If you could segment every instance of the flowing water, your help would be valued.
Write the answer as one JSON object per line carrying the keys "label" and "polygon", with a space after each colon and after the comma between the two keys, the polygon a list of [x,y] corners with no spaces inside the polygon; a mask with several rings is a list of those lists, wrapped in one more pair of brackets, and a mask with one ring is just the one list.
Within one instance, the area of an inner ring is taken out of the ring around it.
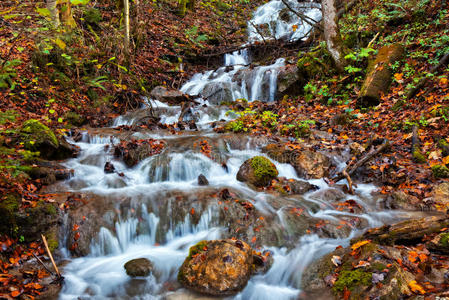
{"label": "flowing water", "polygon": [[[71,234],[73,224],[82,223],[90,227],[93,236],[81,237],[90,240],[86,257],[71,258],[68,249],[62,249],[69,262],[64,268],[65,284],[59,296],[63,299],[188,299],[189,293],[176,284],[177,272],[188,253],[189,247],[202,240],[229,238],[237,234],[229,230],[239,219],[233,212],[239,210],[230,204],[229,209],[214,198],[225,187],[239,198],[252,203],[257,217],[265,217],[265,227],[260,230],[251,227],[245,233],[248,238],[256,238],[273,253],[274,263],[266,274],[253,276],[246,287],[235,299],[294,299],[298,297],[302,273],[309,263],[340,245],[347,246],[350,239],[369,227],[377,226],[406,216],[398,212],[377,210],[376,198],[370,195],[376,186],[359,184],[355,196],[344,196],[340,202],[353,198],[362,208],[353,213],[338,211],[321,196],[323,191],[330,189],[324,180],[311,180],[319,189],[300,196],[284,196],[255,191],[235,179],[239,168],[245,160],[256,155],[264,155],[260,149],[268,143],[267,139],[213,133],[211,122],[230,118],[224,109],[205,101],[192,114],[199,127],[200,131],[185,131],[181,134],[171,134],[165,131],[152,131],[120,132],[107,128],[85,132],[82,140],[76,143],[82,150],[79,157],[67,161],[64,165],[75,170],[75,175],[64,183],[64,188],[68,191],[89,195],[95,199],[84,215],[65,217],[66,236]],[[274,65],[249,68],[250,52],[240,51],[225,56],[225,67],[196,75],[182,87],[182,91],[207,98],[208,92],[230,94],[231,99],[246,98],[252,100],[275,100],[277,69],[285,63],[281,58]],[[281,1],[274,0],[259,8],[249,23],[249,43],[261,39],[253,25],[267,24],[270,34],[291,40],[303,37],[310,29],[307,24],[301,24],[290,14],[291,21],[280,20],[284,7]],[[166,148],[162,153],[148,158],[129,168],[111,153],[112,146],[121,140],[133,138],[142,139],[152,138],[165,140]],[[142,257],[150,259],[154,265],[154,272],[147,278],[129,278],[122,266],[129,260]],[[169,124],[177,122],[181,107],[170,107],[157,101],[149,100],[162,122]],[[136,124],[147,108],[116,118],[114,126]],[[319,10],[310,3],[300,4],[291,0],[291,5],[313,18],[319,19]],[[275,162],[281,177],[299,179],[292,166]],[[196,150],[194,146],[206,139],[214,151],[209,157]],[[305,235],[303,227],[321,223],[325,226]],[[104,174],[105,162],[113,162],[117,173]],[[209,186],[199,186],[196,179],[201,173],[209,179]],[[290,211],[299,208],[303,214],[293,218]],[[296,31],[291,30],[293,25],[299,26]]]}

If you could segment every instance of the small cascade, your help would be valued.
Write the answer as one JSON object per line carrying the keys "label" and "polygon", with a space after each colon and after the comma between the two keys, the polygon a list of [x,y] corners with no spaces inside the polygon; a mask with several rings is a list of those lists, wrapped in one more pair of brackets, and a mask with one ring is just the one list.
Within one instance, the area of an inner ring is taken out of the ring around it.
{"label": "small cascade", "polygon": [[[347,246],[351,238],[368,228],[408,217],[405,213],[379,210],[372,193],[376,186],[359,184],[353,196],[345,196],[339,201],[354,200],[362,209],[350,213],[337,210],[330,202],[322,198],[319,193],[330,188],[324,179],[307,181],[319,189],[302,195],[286,195],[272,191],[260,192],[235,179],[239,168],[247,159],[257,155],[266,156],[261,150],[268,142],[267,137],[257,138],[228,134],[217,134],[211,130],[211,122],[233,118],[224,109],[214,104],[244,98],[251,100],[273,101],[275,97],[278,72],[284,65],[284,59],[278,59],[273,65],[251,67],[251,55],[246,49],[225,55],[223,68],[195,75],[182,88],[183,92],[203,98],[201,104],[192,109],[192,116],[200,130],[175,134],[162,130],[157,131],[107,128],[88,131],[76,144],[82,149],[79,156],[64,162],[65,167],[76,170],[74,176],[64,183],[65,191],[93,198],[86,206],[91,216],[84,219],[82,215],[67,215],[64,220],[67,233],[71,232],[74,224],[83,219],[92,236],[81,236],[87,247],[88,256],[72,259],[69,249],[61,249],[69,262],[63,269],[65,283],[59,299],[165,299],[174,287],[183,296],[184,291],[176,285],[178,270],[189,252],[189,247],[201,241],[234,237],[240,229],[240,219],[246,212],[239,201],[254,205],[252,212],[257,220],[266,220],[263,232],[252,228],[242,229],[250,241],[252,237],[263,240],[263,245],[273,253],[274,263],[266,274],[253,276],[244,290],[233,299],[297,299],[301,289],[301,278],[306,267],[314,260],[340,246]],[[311,26],[296,19],[280,0],[273,0],[258,8],[249,24],[249,43],[271,38],[295,40],[306,36]],[[113,156],[113,147],[123,140],[150,138],[165,140],[166,146],[161,153],[142,160],[129,169],[121,159]],[[149,99],[142,109],[117,118],[112,126],[137,125],[142,118],[147,117],[151,105],[163,124],[177,123],[181,108]],[[147,258],[153,263],[154,271],[147,278],[129,278],[123,267],[126,262],[137,258]],[[317,21],[321,18],[317,3],[288,0],[289,5]],[[278,176],[301,181],[292,166],[272,160],[279,172]],[[197,146],[205,140],[212,146],[214,153],[203,153]],[[115,166],[116,173],[106,174],[103,169],[107,161]],[[197,177],[202,173],[208,180],[208,186],[199,186]],[[236,200],[223,200],[219,194],[226,189]],[[309,234],[305,231],[320,222],[325,227]],[[267,35],[262,38],[259,33],[264,23]],[[60,243],[68,248],[70,243],[67,238]],[[298,209],[302,214],[291,215],[292,210]]]}

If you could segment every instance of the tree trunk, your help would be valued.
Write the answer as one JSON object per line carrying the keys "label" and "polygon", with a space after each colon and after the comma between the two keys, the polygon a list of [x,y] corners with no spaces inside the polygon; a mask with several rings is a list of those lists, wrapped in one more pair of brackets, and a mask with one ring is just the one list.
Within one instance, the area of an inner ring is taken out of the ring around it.
{"label": "tree trunk", "polygon": [[396,44],[385,46],[380,49],[375,60],[371,61],[368,67],[368,71],[360,92],[358,100],[358,105],[363,107],[376,106],[380,103],[382,95],[388,92],[392,79],[392,74],[391,65],[403,58],[405,51],[403,44]]}
{"label": "tree trunk", "polygon": [[76,23],[73,17],[72,12],[72,6],[70,0],[63,0],[58,2],[61,3],[61,7],[60,11],[61,19],[64,25],[68,26],[68,27],[72,28],[76,26]]}
{"label": "tree trunk", "polygon": [[47,8],[50,13],[52,23],[55,28],[59,27],[60,23],[59,14],[59,12],[57,8],[57,0],[47,0],[46,5]]}
{"label": "tree trunk", "polygon": [[125,47],[125,51],[128,56],[129,52],[130,36],[130,31],[129,12],[129,0],[123,0],[124,2],[124,11],[125,29],[125,38],[124,43]]}
{"label": "tree trunk", "polygon": [[340,34],[338,23],[336,0],[322,0],[323,25],[324,29],[324,35],[327,46],[327,48],[331,55],[335,63],[337,69],[342,72],[347,64],[347,62],[344,57],[345,57],[345,50]]}
{"label": "tree trunk", "polygon": [[186,13],[187,5],[188,0],[179,0],[178,4],[178,8],[177,15],[181,17],[184,17]]}

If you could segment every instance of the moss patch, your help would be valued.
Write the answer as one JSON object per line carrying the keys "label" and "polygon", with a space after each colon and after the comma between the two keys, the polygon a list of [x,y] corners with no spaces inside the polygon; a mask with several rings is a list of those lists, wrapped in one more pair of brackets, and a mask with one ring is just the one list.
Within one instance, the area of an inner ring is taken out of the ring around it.
{"label": "moss patch", "polygon": [[268,159],[262,156],[254,156],[250,161],[251,167],[253,168],[256,179],[260,181],[264,181],[269,180],[278,176],[278,171],[273,163]]}
{"label": "moss patch", "polygon": [[59,145],[58,140],[55,134],[46,126],[37,120],[31,119],[26,121],[23,125],[21,129],[21,134],[26,150],[38,150],[40,145],[48,143],[56,149]]}
{"label": "moss patch", "polygon": [[412,152],[413,159],[415,162],[420,163],[426,163],[427,159],[426,158],[422,153],[418,147],[414,147],[413,154]]}
{"label": "moss patch", "polygon": [[189,252],[189,256],[188,254],[187,260],[189,260],[194,256],[197,254],[202,252],[203,250],[204,252],[204,247],[206,247],[208,243],[208,241],[204,240],[202,241],[201,241],[195,245],[191,247],[190,246]]}
{"label": "moss patch", "polygon": [[449,178],[449,168],[445,167],[447,166],[439,165],[435,165],[433,166],[432,167],[432,172],[435,178]]}
{"label": "moss patch", "polygon": [[440,244],[445,247],[449,247],[449,233],[444,233],[446,234],[442,234],[440,240]]}
{"label": "moss patch", "polygon": [[351,271],[342,271],[334,285],[333,290],[337,292],[343,292],[345,287],[350,290],[354,290],[354,288],[360,285],[367,286],[371,285],[372,274],[359,269]]}

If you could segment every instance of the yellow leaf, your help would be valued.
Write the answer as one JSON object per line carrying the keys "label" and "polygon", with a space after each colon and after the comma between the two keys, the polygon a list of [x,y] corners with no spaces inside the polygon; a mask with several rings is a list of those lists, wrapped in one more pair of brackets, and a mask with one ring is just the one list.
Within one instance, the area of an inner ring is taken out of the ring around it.
{"label": "yellow leaf", "polygon": [[417,293],[418,291],[420,294],[424,294],[426,293],[424,289],[414,280],[408,283],[409,286],[412,291],[413,292]]}
{"label": "yellow leaf", "polygon": [[54,41],[54,42],[60,49],[65,50],[66,46],[65,41],[64,43],[61,39],[57,38]]}
{"label": "yellow leaf", "polygon": [[297,28],[298,30],[298,25],[294,25],[292,26],[293,32],[296,32]]}
{"label": "yellow leaf", "polygon": [[351,248],[353,250],[355,250],[371,242],[370,240],[365,240],[358,242],[352,245]]}
{"label": "yellow leaf", "polygon": [[403,76],[403,73],[395,73],[394,76],[394,78],[398,81],[402,80]]}
{"label": "yellow leaf", "polygon": [[439,83],[440,87],[446,87],[448,84],[448,79],[445,77],[444,77],[440,79]]}
{"label": "yellow leaf", "polygon": [[347,139],[348,139],[350,138],[346,135],[342,135],[341,137],[346,140]]}

